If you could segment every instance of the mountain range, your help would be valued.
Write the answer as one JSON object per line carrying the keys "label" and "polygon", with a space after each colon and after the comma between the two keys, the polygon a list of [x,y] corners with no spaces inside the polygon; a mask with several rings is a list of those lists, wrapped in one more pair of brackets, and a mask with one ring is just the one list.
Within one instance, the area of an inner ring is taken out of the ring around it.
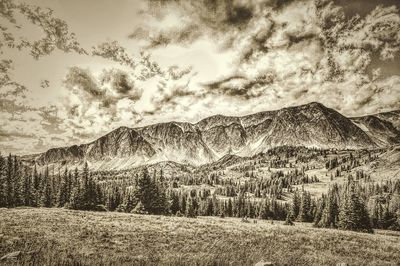
{"label": "mountain range", "polygon": [[301,146],[325,149],[366,149],[383,148],[400,144],[400,111],[395,111],[360,117],[348,118],[338,112],[319,103],[313,102],[305,105],[285,108],[274,111],[267,111],[239,117],[219,115],[207,117],[195,124],[184,122],[169,122],[134,128],[120,127],[90,143],[59,148],[54,148],[36,156],[34,160],[40,165],[56,163],[61,164],[79,164],[86,161],[95,169],[113,170],[120,169],[126,169],[140,165],[164,161],[169,161],[196,166],[216,161],[227,155],[252,156],[278,146]]}

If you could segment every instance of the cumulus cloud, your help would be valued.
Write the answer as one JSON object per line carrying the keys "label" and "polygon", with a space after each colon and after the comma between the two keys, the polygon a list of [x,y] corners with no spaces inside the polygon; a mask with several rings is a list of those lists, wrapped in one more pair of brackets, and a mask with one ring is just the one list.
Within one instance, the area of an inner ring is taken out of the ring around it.
{"label": "cumulus cloud", "polygon": [[109,70],[104,70],[101,76],[101,85],[108,85],[113,92],[118,95],[128,96],[132,100],[139,100],[142,94],[142,90],[137,87],[133,79],[127,72],[117,69],[113,69]]}
{"label": "cumulus cloud", "polygon": [[95,98],[103,98],[105,94],[104,90],[101,90],[97,82],[90,71],[88,69],[84,69],[77,67],[71,67],[64,81],[65,86],[70,89],[73,90],[77,89],[85,92],[89,95]]}

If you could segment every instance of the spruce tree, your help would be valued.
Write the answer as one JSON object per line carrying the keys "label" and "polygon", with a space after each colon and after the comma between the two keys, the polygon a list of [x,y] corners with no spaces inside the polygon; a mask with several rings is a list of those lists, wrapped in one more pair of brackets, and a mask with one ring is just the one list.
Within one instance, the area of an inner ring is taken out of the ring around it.
{"label": "spruce tree", "polygon": [[32,206],[33,204],[33,197],[32,190],[31,177],[27,167],[24,168],[23,182],[22,187],[22,191],[23,205],[28,206]]}
{"label": "spruce tree", "polygon": [[6,162],[0,152],[0,207],[6,207],[7,205],[6,194],[7,196],[6,190],[7,192],[6,181]]}
{"label": "spruce tree", "polygon": [[327,227],[336,228],[337,226],[338,216],[339,212],[338,208],[337,191],[337,186],[333,186],[333,187],[329,189],[326,199],[324,208],[322,212],[321,218],[319,222],[319,227],[324,227],[329,228]]}
{"label": "spruce tree", "polygon": [[159,193],[160,191],[156,184],[154,179],[151,179],[146,168],[142,172],[142,174],[138,177],[136,186],[135,195],[136,202],[141,201],[145,208],[148,213],[155,214],[161,214],[165,212],[166,206],[166,197],[164,191],[160,196]]}
{"label": "spruce tree", "polygon": [[58,187],[58,190],[56,198],[56,203],[57,207],[62,207],[69,201],[68,196],[68,171],[66,167],[63,175],[61,178],[60,183]]}
{"label": "spruce tree", "polygon": [[12,177],[13,187],[13,195],[14,199],[13,199],[15,207],[16,206],[21,206],[23,203],[22,186],[23,182],[22,173],[22,167],[16,156],[14,154],[13,159],[13,173]]}
{"label": "spruce tree", "polygon": [[6,175],[5,188],[5,202],[7,207],[13,207],[15,206],[14,195],[14,188],[13,175],[14,177],[13,169],[14,171],[13,164],[13,160],[11,155],[10,153],[7,159]]}
{"label": "spruce tree", "polygon": [[319,227],[320,225],[320,221],[322,217],[322,214],[324,210],[326,202],[326,196],[323,194],[321,198],[322,199],[319,199],[314,217],[314,226]]}
{"label": "spruce tree", "polygon": [[294,192],[294,193],[292,202],[290,210],[291,219],[293,220],[297,219],[299,213],[300,207],[300,198],[297,191]]}
{"label": "spruce tree", "polygon": [[186,211],[185,213],[186,217],[193,218],[197,217],[196,216],[196,215],[193,202],[193,198],[190,196],[187,197]]}
{"label": "spruce tree", "polygon": [[344,230],[348,230],[366,232],[370,233],[374,231],[372,231],[371,225],[367,210],[365,205],[359,197],[355,190],[355,186],[353,182],[351,182],[348,191],[344,192],[342,201],[340,206],[339,219],[339,228]]}
{"label": "spruce tree", "polygon": [[309,222],[312,220],[311,205],[311,194],[303,190],[301,199],[299,211],[298,220],[302,222]]}
{"label": "spruce tree", "polygon": [[52,199],[51,182],[50,180],[48,167],[46,167],[45,173],[43,177],[42,188],[41,196],[40,201],[40,206],[43,207],[52,207]]}

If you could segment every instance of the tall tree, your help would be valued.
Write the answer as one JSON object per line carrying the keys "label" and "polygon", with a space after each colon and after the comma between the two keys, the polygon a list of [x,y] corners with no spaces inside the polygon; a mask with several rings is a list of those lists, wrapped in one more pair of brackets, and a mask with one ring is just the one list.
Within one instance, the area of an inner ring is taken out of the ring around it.
{"label": "tall tree", "polygon": [[58,190],[56,198],[56,203],[57,207],[63,207],[68,201],[69,203],[68,186],[68,182],[69,184],[68,177],[68,172],[67,168],[65,168],[63,176],[60,179],[60,183],[58,186]]}
{"label": "tall tree", "polygon": [[325,204],[319,224],[320,227],[329,227],[336,228],[337,226],[339,212],[338,199],[337,197],[338,193],[338,187],[335,185],[329,189]]}
{"label": "tall tree", "polygon": [[311,197],[310,193],[304,190],[303,190],[301,199],[299,212],[298,219],[299,221],[304,222],[311,222],[313,217],[312,218],[311,201]]}
{"label": "tall tree", "polygon": [[344,192],[342,201],[340,206],[339,219],[339,228],[345,230],[359,231],[366,232],[372,232],[371,224],[366,207],[363,201],[359,197],[355,190],[354,182],[351,181],[348,189]]}
{"label": "tall tree", "polygon": [[299,212],[300,208],[300,200],[301,200],[299,196],[298,191],[295,191],[293,195],[293,198],[290,210],[291,219],[294,220],[298,217]]}
{"label": "tall tree", "polygon": [[0,207],[6,207],[7,205],[7,196],[6,177],[6,161],[0,153]]}
{"label": "tall tree", "polygon": [[13,180],[14,174],[13,159],[11,154],[10,153],[7,159],[6,175],[5,190],[5,202],[7,207],[13,207],[15,206],[14,195],[14,184]]}
{"label": "tall tree", "polygon": [[52,200],[51,181],[49,175],[49,170],[47,165],[43,178],[42,183],[42,190],[41,194],[40,205],[43,207],[52,207],[53,203]]}

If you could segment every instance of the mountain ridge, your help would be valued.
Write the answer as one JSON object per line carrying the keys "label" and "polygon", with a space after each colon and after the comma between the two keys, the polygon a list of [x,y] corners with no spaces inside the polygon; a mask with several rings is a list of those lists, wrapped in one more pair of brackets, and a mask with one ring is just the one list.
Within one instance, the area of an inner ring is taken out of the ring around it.
{"label": "mountain ridge", "polygon": [[96,169],[122,169],[145,164],[166,161],[196,165],[200,165],[214,162],[227,155],[250,156],[278,146],[301,146],[325,149],[370,149],[400,144],[400,131],[391,121],[397,121],[396,111],[390,112],[389,121],[384,119],[385,115],[380,118],[378,114],[353,118],[347,118],[335,110],[316,102],[312,102],[303,105],[288,107],[273,111],[266,111],[243,116],[232,116],[216,115],[204,118],[196,123],[180,122],[174,121],[133,128],[122,126],[89,143],[59,148],[54,148],[36,156],[35,161],[42,165],[51,163],[72,164],[87,161]]}

